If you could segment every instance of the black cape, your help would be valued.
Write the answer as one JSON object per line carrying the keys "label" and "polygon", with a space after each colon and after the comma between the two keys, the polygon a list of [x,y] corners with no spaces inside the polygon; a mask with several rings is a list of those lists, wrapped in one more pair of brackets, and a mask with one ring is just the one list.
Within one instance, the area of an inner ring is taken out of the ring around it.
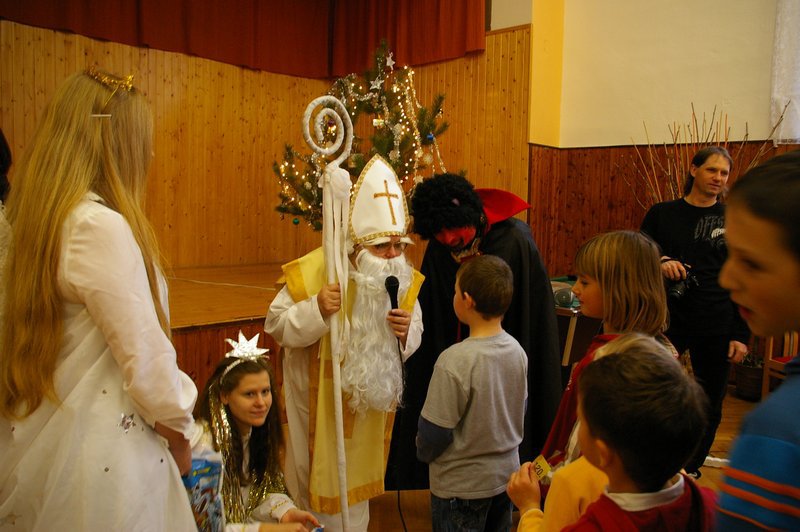
{"label": "black cape", "polygon": [[[550,281],[529,226],[518,219],[510,218],[494,224],[482,238],[479,248],[482,253],[499,256],[509,264],[514,275],[514,296],[503,321],[503,328],[519,341],[528,356],[528,399],[523,440],[520,446],[520,458],[524,461],[536,458],[547,436],[558,406],[561,394],[560,358],[555,306]],[[396,414],[385,480],[386,490],[409,489],[427,489],[429,485],[427,464],[417,461],[415,441],[418,421],[436,360],[443,350],[469,335],[468,328],[459,324],[452,306],[456,273],[458,266],[447,248],[435,240],[430,240],[420,270],[426,276],[419,295],[423,316],[424,331],[420,347],[406,362],[406,380],[402,406]]]}

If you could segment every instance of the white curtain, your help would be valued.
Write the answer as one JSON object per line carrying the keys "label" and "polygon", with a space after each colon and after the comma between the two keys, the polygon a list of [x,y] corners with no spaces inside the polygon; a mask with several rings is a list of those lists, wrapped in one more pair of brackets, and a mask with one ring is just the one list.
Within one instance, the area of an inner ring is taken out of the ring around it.
{"label": "white curtain", "polygon": [[777,122],[786,107],[783,121],[776,131],[774,136],[775,142],[785,144],[800,142],[800,0],[778,0],[777,6],[772,74],[771,117],[773,124]]}

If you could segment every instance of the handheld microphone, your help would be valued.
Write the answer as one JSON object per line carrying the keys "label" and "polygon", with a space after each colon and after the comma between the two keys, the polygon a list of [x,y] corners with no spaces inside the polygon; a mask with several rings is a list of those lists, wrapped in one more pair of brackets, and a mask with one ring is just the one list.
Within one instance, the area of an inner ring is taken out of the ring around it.
{"label": "handheld microphone", "polygon": [[389,295],[392,309],[398,309],[398,297],[399,281],[397,277],[393,275],[389,275],[385,280],[385,288]]}
{"label": "handheld microphone", "polygon": [[[391,309],[398,309],[398,297],[399,281],[397,277],[392,274],[385,279],[385,287],[390,297]],[[397,347],[400,360],[400,367],[401,369],[403,386],[405,387],[405,368],[402,353],[404,352],[399,338],[397,338]]]}

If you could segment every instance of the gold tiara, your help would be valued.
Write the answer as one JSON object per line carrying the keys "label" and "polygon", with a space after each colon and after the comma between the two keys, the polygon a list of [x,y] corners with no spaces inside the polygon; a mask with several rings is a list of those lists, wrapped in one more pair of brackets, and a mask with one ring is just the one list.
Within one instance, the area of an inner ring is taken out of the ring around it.
{"label": "gold tiara", "polygon": [[130,92],[134,91],[133,81],[134,75],[131,74],[123,78],[97,71],[95,67],[93,66],[85,71],[86,75],[87,75],[112,91],[112,92],[102,107],[105,108],[110,100],[120,88]]}
{"label": "gold tiara", "polygon": [[97,81],[115,92],[119,89],[122,88],[128,91],[134,90],[133,83],[134,74],[131,74],[123,78],[100,72],[98,72],[94,66],[93,66],[85,71],[86,74]]}

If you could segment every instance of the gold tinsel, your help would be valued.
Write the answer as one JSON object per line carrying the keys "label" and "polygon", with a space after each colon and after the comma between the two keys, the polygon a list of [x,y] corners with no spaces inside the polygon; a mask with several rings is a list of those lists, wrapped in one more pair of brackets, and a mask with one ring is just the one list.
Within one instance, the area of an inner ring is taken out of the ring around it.
{"label": "gold tinsel", "polygon": [[228,523],[246,523],[253,512],[266,498],[268,494],[275,493],[289,494],[282,475],[279,473],[274,477],[265,472],[259,481],[255,482],[250,485],[246,508],[242,503],[241,490],[243,472],[237,472],[237,468],[233,458],[233,444],[231,427],[227,410],[219,399],[218,383],[214,383],[209,390],[209,397],[211,417],[211,431],[215,447],[223,456],[223,467],[224,473],[222,487],[223,504],[225,508],[226,519]]}

